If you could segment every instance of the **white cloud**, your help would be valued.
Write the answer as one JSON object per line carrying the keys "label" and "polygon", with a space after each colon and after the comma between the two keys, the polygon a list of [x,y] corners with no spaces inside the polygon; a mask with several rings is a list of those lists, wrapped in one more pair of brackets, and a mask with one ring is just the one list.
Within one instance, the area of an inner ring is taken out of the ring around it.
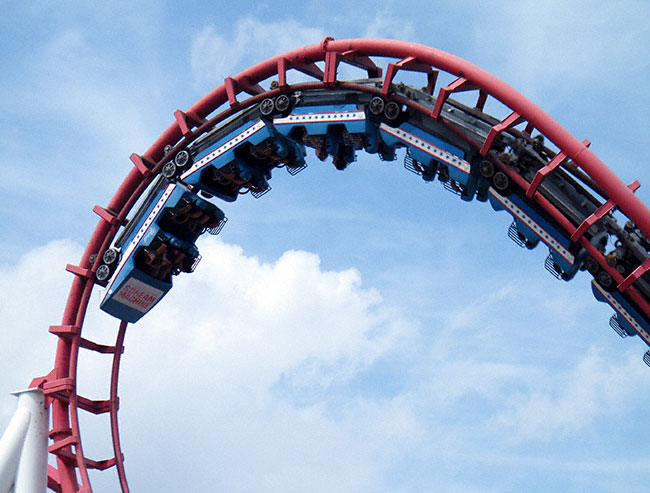
{"label": "white cloud", "polygon": [[[482,490],[469,479],[464,485],[448,466],[448,461],[471,457],[474,464],[521,464],[544,469],[563,468],[562,461],[537,461],[534,452],[526,459],[517,459],[517,444],[551,443],[578,436],[604,420],[616,419],[635,407],[633,395],[643,389],[644,368],[636,358],[617,362],[594,349],[559,371],[530,364],[498,361],[499,355],[482,352],[483,328],[461,348],[455,340],[435,337],[427,344],[416,323],[387,305],[375,289],[365,287],[356,270],[330,271],[323,268],[316,254],[290,250],[271,263],[247,256],[240,248],[210,238],[200,244],[204,260],[194,275],[176,278],[176,286],[158,308],[128,330],[120,384],[122,439],[132,488],[183,489],[189,470],[195,490],[215,488],[232,491],[371,491],[393,489],[408,467],[420,474],[411,485]],[[48,372],[53,357],[55,337],[47,335],[47,326],[58,321],[71,277],[61,266],[78,258],[80,248],[67,242],[56,242],[26,254],[16,267],[5,267],[0,274],[0,296],[9,293],[18,303],[3,307],[2,318],[16,330],[1,332],[3,347],[23,348],[34,340],[36,351],[18,350],[1,364],[25,386],[32,376]],[[107,398],[109,357],[84,351],[80,358],[80,393],[89,398]],[[467,311],[452,310],[447,328],[457,336],[475,321],[487,317],[516,291],[512,286],[471,303]],[[111,455],[107,422],[82,414],[85,452],[93,458]],[[118,322],[97,310],[97,296],[93,296],[83,335],[101,343],[111,343]],[[93,474],[95,488],[114,484],[110,473]],[[15,402],[6,397],[1,412],[6,423]],[[619,465],[617,470],[638,470],[638,464]],[[485,445],[486,451],[476,451],[476,439]],[[590,471],[592,462],[578,466]],[[169,452],[178,451],[170,464]],[[440,470],[432,476],[423,471]]]}
{"label": "white cloud", "polygon": [[[564,475],[566,487],[582,472],[598,490],[605,475],[613,492],[646,475],[648,450],[643,424],[647,403],[647,370],[636,353],[631,359],[597,349],[587,351],[584,338],[606,331],[616,352],[620,344],[606,327],[606,317],[595,321],[583,303],[548,284],[531,286],[529,280],[506,284],[500,275],[490,281],[506,288],[481,296],[482,277],[471,271],[473,255],[487,257],[482,233],[463,238],[473,246],[458,257],[456,215],[440,214],[442,207],[431,212],[451,227],[436,226],[442,247],[427,251],[440,261],[429,275],[426,261],[405,272],[400,263],[391,263],[402,299],[409,309],[420,302],[428,326],[390,306],[357,270],[328,271],[313,253],[290,251],[268,263],[248,256],[240,248],[218,242],[201,244],[204,261],[195,274],[178,278],[174,289],[160,307],[128,331],[122,369],[120,418],[129,475],[134,490],[186,490],[270,491],[503,491],[505,476],[517,467],[523,474]],[[50,44],[22,43],[35,50],[18,55],[31,70],[14,67],[20,83],[6,103],[12,124],[6,131],[5,185],[28,194],[43,223],[65,215],[42,199],[54,190],[69,190],[80,163],[90,163],[92,188],[76,182],[74,200],[113,178],[104,174],[117,161],[129,169],[128,153],[144,149],[173,117],[164,85],[179,89],[175,97],[190,102],[186,78],[203,92],[221,83],[224,77],[284,51],[315,43],[331,32],[350,33],[350,22],[361,27],[351,34],[412,40],[415,31],[434,37],[431,44],[456,43],[477,27],[476,52],[469,58],[484,66],[491,56],[499,60],[495,73],[533,97],[542,90],[567,98],[566,85],[610,84],[622,92],[646,86],[614,75],[647,68],[647,5],[632,1],[596,7],[583,2],[524,3],[476,6],[455,17],[437,13],[435,29],[416,19],[398,23],[395,11],[381,5],[351,19],[349,10],[308,7],[329,19],[330,30],[311,20],[222,16],[210,26],[203,14],[168,10],[144,27],[137,12],[124,20],[139,36],[108,41],[92,32],[98,25],[74,19],[46,37]],[[57,339],[46,328],[59,322],[72,276],[62,269],[79,258],[81,247],[69,242],[56,242],[27,253],[16,265],[0,267],[0,344],[5,350],[0,360],[3,390],[0,402],[0,429],[7,421],[16,401],[6,394],[51,369]],[[107,398],[110,357],[84,351],[80,357],[80,393],[88,398]],[[107,423],[82,414],[85,451],[92,458],[111,457]],[[111,344],[118,322],[99,312],[94,294],[84,331],[87,338]],[[96,474],[96,491],[115,490],[114,470]],[[415,225],[409,247],[416,251],[429,240]],[[190,35],[168,36],[171,32],[194,33],[189,61],[178,62]],[[578,324],[595,330],[571,337],[564,329]],[[615,427],[620,449],[611,451],[607,434]],[[158,72],[155,65],[162,54],[174,57]],[[502,268],[511,268],[512,253],[504,250]],[[622,449],[634,451],[635,460],[618,459]],[[155,45],[141,43],[143,31],[151,32]],[[384,223],[383,242],[396,233]],[[358,212],[343,202],[340,208],[358,217]],[[432,278],[428,284],[413,282],[416,276]],[[17,242],[12,228],[5,228],[7,238]],[[409,218],[414,209],[396,208]],[[525,487],[537,484],[526,477]]]}
{"label": "white cloud", "polygon": [[262,373],[259,385],[269,385],[282,372],[311,358],[328,365],[367,364],[388,350],[394,340],[396,324],[381,311],[381,296],[375,291],[362,288],[358,271],[327,272],[320,269],[318,256],[309,253],[293,251],[286,252],[273,264],[260,263],[256,258],[246,257],[241,248],[207,240],[200,245],[204,259],[197,273],[190,278],[178,280],[182,288],[173,292],[174,304],[168,301],[150,316],[155,326],[164,320],[174,319],[181,307],[193,302],[197,291],[208,305],[193,307],[188,326],[180,335],[189,343],[188,352],[199,355],[209,354],[239,371],[237,362],[242,355],[256,361],[253,371]]}
{"label": "white cloud", "polygon": [[[134,433],[138,433],[137,441],[159,435],[157,427],[171,431],[155,440],[169,448],[189,434],[196,450],[209,450],[209,458],[192,458],[193,467],[202,468],[205,485],[214,480],[226,490],[331,491],[337,477],[346,477],[346,485],[335,486],[338,491],[356,491],[377,488],[377,474],[380,468],[369,440],[377,430],[408,439],[413,435],[413,416],[399,398],[385,406],[360,399],[348,390],[329,392],[334,387],[342,387],[414,336],[413,327],[382,306],[382,299],[375,290],[363,288],[358,271],[351,270],[336,272],[323,270],[315,254],[289,250],[271,265],[244,255],[241,248],[216,241],[205,241],[200,245],[204,260],[194,275],[178,279],[177,286],[157,310],[129,329],[122,384],[122,421],[132,434],[124,433],[126,447],[134,447]],[[160,396],[166,396],[165,412],[146,427],[138,426],[142,413],[155,413]],[[152,459],[144,450],[137,450],[129,456],[131,465]],[[308,393],[310,402],[303,405],[295,402]],[[228,447],[213,449],[213,443],[227,443]],[[246,473],[240,468],[245,462],[250,472]]]}
{"label": "white cloud", "polygon": [[491,57],[509,72],[496,74],[526,91],[526,95],[534,99],[544,97],[549,99],[559,87],[591,81],[592,83],[620,84],[620,79],[611,75],[618,72],[627,73],[636,71],[647,64],[646,48],[649,34],[645,20],[650,12],[647,4],[633,0],[615,3],[595,3],[585,0],[566,2],[554,0],[549,2],[522,1],[513,4],[507,3],[487,4],[475,12],[481,19],[481,23],[473,24],[474,40],[481,52],[485,51],[486,43],[494,50]]}
{"label": "white cloud", "polygon": [[[321,27],[312,26],[293,19],[278,21],[263,20],[250,16],[239,19],[233,23],[230,32],[224,33],[212,25],[206,26],[192,39],[191,62],[195,87],[204,90],[212,89],[222,83],[225,77],[234,75],[238,72],[268,58],[300,47],[319,43],[328,33]],[[414,38],[414,27],[412,21],[399,18],[392,9],[384,8],[367,21],[363,21],[364,30],[359,37],[373,37],[409,40]],[[339,78],[344,79],[360,78],[363,72],[344,64],[339,67]],[[311,80],[302,74],[290,72],[289,77],[292,82]],[[349,22],[349,18],[341,18],[337,24]]]}
{"label": "white cloud", "polygon": [[647,370],[639,365],[638,356],[634,358],[628,357],[624,362],[615,364],[603,357],[600,351],[592,348],[572,369],[554,374],[548,380],[528,379],[526,392],[511,394],[508,398],[507,408],[494,419],[494,423],[509,431],[513,441],[535,440],[549,440],[558,436],[566,436],[591,425],[595,419],[620,412],[623,404],[638,387],[633,381],[647,377]]}
{"label": "white cloud", "polygon": [[39,194],[58,198],[61,190],[69,190],[71,177],[75,175],[76,195],[70,200],[77,200],[91,189],[97,201],[98,192],[106,198],[119,182],[119,177],[133,168],[128,156],[133,152],[142,153],[173,119],[173,107],[167,106],[163,112],[159,111],[160,94],[168,88],[168,83],[149,66],[146,70],[137,66],[137,60],[119,57],[82,29],[67,29],[53,33],[49,39],[25,59],[26,68],[21,86],[16,87],[9,104],[17,125],[14,136],[6,142],[7,151],[0,158],[0,166],[7,171],[7,179],[2,185],[12,186],[11,195],[20,194],[23,200],[29,200],[28,195]]}
{"label": "white cloud", "polygon": [[[177,287],[154,312],[128,330],[121,383],[123,438],[132,465],[135,485],[145,477],[137,473],[159,453],[164,453],[193,436],[194,450],[203,449],[209,455],[192,456],[193,467],[205,469],[198,483],[212,484],[217,473],[225,490],[257,490],[266,486],[276,490],[314,491],[315,479],[324,491],[331,491],[336,474],[349,479],[340,492],[376,488],[378,466],[367,445],[350,430],[356,427],[367,437],[369,426],[389,430],[393,436],[412,433],[410,412],[396,401],[385,410],[375,404],[366,405],[362,422],[353,410],[344,410],[342,421],[331,415],[326,394],[329,384],[347,382],[413,334],[412,328],[383,307],[377,291],[363,288],[358,271],[322,271],[317,255],[294,251],[287,252],[271,265],[244,255],[241,248],[209,240],[201,245],[204,261],[195,275],[177,279]],[[0,275],[0,289],[3,299],[16,299],[15,303],[3,305],[3,321],[14,330],[2,332],[2,346],[17,349],[1,362],[24,387],[35,376],[47,373],[52,363],[56,338],[47,334],[47,325],[58,323],[59,318],[45,319],[62,310],[71,276],[62,267],[79,257],[80,249],[68,242],[56,242],[26,254],[18,266],[5,268]],[[81,350],[79,374],[79,393],[90,398],[107,398],[109,357]],[[304,361],[315,362],[299,379],[322,392],[316,404],[297,407],[284,397],[275,395],[272,387],[284,373],[300,373]],[[82,415],[82,435],[87,441],[85,452],[96,459],[109,452],[107,422]],[[92,297],[83,335],[94,341],[111,344],[117,322],[96,310],[97,295]],[[15,403],[9,396],[3,400],[2,415],[5,424]],[[249,475],[240,466],[252,460],[255,474]],[[212,448],[218,442],[232,444],[227,450]],[[165,414],[155,416],[162,399]],[[344,400],[357,408],[354,395]],[[97,475],[95,483],[102,485],[106,477]],[[23,350],[33,343],[38,351]],[[168,430],[160,437],[160,427]]]}
{"label": "white cloud", "polygon": [[[80,30],[67,30],[56,35],[34,59],[36,81],[33,82],[32,96],[43,110],[59,113],[58,117],[69,121],[69,130],[81,131],[106,144],[126,158],[130,153],[153,141],[166,123],[154,122],[152,112],[156,99],[165,86],[164,81],[156,80],[155,74],[139,73],[134,77],[137,66],[132,60],[125,60],[105,52],[103,47],[96,45],[86,33]],[[169,120],[171,123],[173,110],[169,110]],[[127,78],[132,79],[125,84]]]}
{"label": "white cloud", "polygon": [[321,28],[306,26],[293,19],[265,22],[249,16],[238,20],[232,25],[231,32],[224,33],[214,26],[206,26],[193,38],[191,50],[191,66],[194,76],[194,81],[197,88],[210,89],[219,86],[227,76],[231,76],[246,68],[273,56],[298,48],[320,42],[326,36]]}
{"label": "white cloud", "polygon": [[371,38],[385,38],[409,41],[415,39],[415,30],[413,22],[407,18],[402,18],[399,14],[388,8],[376,12],[374,17],[368,21],[367,25],[362,37]]}
{"label": "white cloud", "polygon": [[48,334],[49,325],[60,325],[67,293],[73,276],[64,270],[66,263],[75,263],[81,255],[81,249],[70,241],[54,241],[45,246],[27,252],[15,266],[1,266],[0,272],[0,318],[2,325],[0,332],[0,348],[3,348],[0,360],[0,421],[3,425],[14,410],[15,405],[14,398],[7,396],[9,392],[25,389],[33,378],[47,374],[53,365],[57,337]]}

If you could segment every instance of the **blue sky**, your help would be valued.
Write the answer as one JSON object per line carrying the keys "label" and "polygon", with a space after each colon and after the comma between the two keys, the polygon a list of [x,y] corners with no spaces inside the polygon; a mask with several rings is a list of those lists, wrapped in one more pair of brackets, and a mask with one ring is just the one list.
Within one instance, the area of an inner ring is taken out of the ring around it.
{"label": "blue sky", "polygon": [[[448,491],[469,492],[534,491],[647,491],[650,433],[646,425],[650,400],[650,371],[640,359],[646,348],[638,338],[622,340],[606,325],[611,311],[593,299],[586,274],[567,284],[554,279],[543,269],[544,250],[522,251],[507,238],[508,215],[494,213],[487,204],[461,202],[435,184],[427,184],[402,168],[400,159],[390,164],[362,155],[343,173],[312,158],[308,170],[294,177],[276,172],[272,192],[257,201],[247,196],[222,207],[230,219],[219,239],[201,239],[202,262],[194,275],[181,277],[160,307],[128,330],[120,384],[120,418],[128,477],[134,491]],[[7,354],[0,361],[0,428],[10,419],[16,400],[8,394],[51,369],[56,341],[46,328],[59,322],[70,281],[64,264],[76,263],[97,219],[91,207],[106,204],[131,166],[128,155],[143,152],[172,121],[174,110],[186,108],[227,77],[271,56],[324,38],[381,37],[412,41],[448,51],[485,68],[533,100],[580,139],[589,138],[596,154],[625,181],[640,180],[639,196],[650,204],[649,130],[650,7],[645,1],[599,2],[457,2],[331,2],[256,3],[245,7],[186,1],[182,7],[142,2],[89,7],[85,2],[31,2],[6,8],[0,23],[2,77],[0,81],[1,167],[0,210],[4,227],[0,236],[0,343]],[[95,355],[81,354],[79,393],[94,399],[106,399],[110,362]],[[94,459],[111,456],[107,418],[82,416],[84,451]],[[84,330],[87,337],[106,343],[113,340],[117,322],[99,311],[95,292]],[[115,491],[112,470],[90,476],[97,491]]]}

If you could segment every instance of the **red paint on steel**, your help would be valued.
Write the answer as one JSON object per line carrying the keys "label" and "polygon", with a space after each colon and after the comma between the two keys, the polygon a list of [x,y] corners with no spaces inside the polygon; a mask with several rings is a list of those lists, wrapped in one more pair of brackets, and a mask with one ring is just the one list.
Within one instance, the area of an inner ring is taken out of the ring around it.
{"label": "red paint on steel", "polygon": [[562,152],[558,152],[549,163],[538,171],[530,185],[526,191],[526,196],[529,198],[533,198],[539,186],[547,175],[552,172],[555,168],[561,164],[566,160],[566,155]]}
{"label": "red paint on steel", "polygon": [[505,119],[500,123],[496,125],[491,128],[485,141],[483,145],[480,150],[480,154],[483,156],[486,156],[490,149],[496,137],[504,131],[513,127],[524,121],[524,120],[517,112],[513,112]]}
{"label": "red paint on steel", "polygon": [[633,283],[650,270],[650,257],[640,265],[626,278],[618,285],[618,290],[624,291]]}
{"label": "red paint on steel", "polygon": [[115,351],[112,366],[110,388],[110,415],[111,431],[114,454],[120,485],[123,492],[129,492],[124,465],[124,458],[121,447],[119,432],[117,411],[119,406],[118,385],[120,358],[124,348],[123,344],[127,326],[127,322],[121,321],[116,340]]}
{"label": "red paint on steel", "polygon": [[480,109],[478,110],[483,111],[484,109],[485,104],[487,100],[488,94],[483,91],[484,90],[479,90],[479,96],[476,103],[475,108]]}
{"label": "red paint on steel", "polygon": [[134,164],[136,168],[142,176],[146,178],[151,176],[151,170],[152,166],[147,166],[144,161],[142,157],[134,153],[132,153],[130,157],[131,160]]}
{"label": "red paint on steel", "polygon": [[47,487],[53,491],[57,493],[61,493],[61,483],[59,477],[59,471],[51,465],[48,465],[48,472]]}
{"label": "red paint on steel", "polygon": [[341,57],[340,53],[334,52],[327,52],[325,58],[325,68],[323,82],[328,86],[333,86],[336,81],[337,70]]}
{"label": "red paint on steel", "polygon": [[429,65],[427,64],[420,63],[415,57],[409,56],[396,63],[390,63],[388,64],[382,88],[382,92],[384,95],[388,95],[390,90],[390,86],[399,69],[409,71],[426,73],[427,77],[427,85],[426,87],[429,94],[433,94],[437,78],[439,72]]}
{"label": "red paint on steel", "polygon": [[433,109],[431,112],[431,117],[435,119],[439,118],[444,104],[448,98],[452,93],[470,91],[479,88],[463,77],[459,77],[449,85],[440,89],[440,90]]}
{"label": "red paint on steel", "polygon": [[[290,51],[253,66],[236,76],[229,78],[186,111],[181,121],[177,118],[142,156],[132,155],[134,167],[121,184],[106,210],[115,212],[118,219],[122,222],[138,198],[171,155],[165,157],[164,148],[183,144],[184,137],[198,136],[234,112],[262,99],[259,83],[277,74],[279,79],[279,90],[266,92],[267,96],[287,90],[286,71],[292,68],[324,82],[326,86],[337,87],[336,70],[340,62],[366,68],[370,76],[380,76],[381,71],[369,57],[380,56],[398,60],[388,81],[392,78],[401,61],[403,70],[412,62],[428,74],[428,91],[432,94],[439,69],[458,77],[451,85],[441,89],[433,111],[426,111],[436,119],[440,118],[443,103],[452,92],[479,89],[478,107],[482,107],[488,95],[504,104],[528,123],[525,132],[530,133],[535,128],[559,148],[564,155],[585,171],[606,194],[609,199],[650,238],[650,212],[634,193],[581,142],[525,97],[497,78],[472,64],[445,52],[417,44],[399,41],[375,39],[357,39],[337,41],[326,37],[321,43]],[[87,467],[105,468],[116,464],[122,489],[128,492],[117,428],[117,376],[126,323],[120,326],[115,347],[111,385],[110,409],[115,458],[107,461],[91,461],[83,456],[77,412],[79,401],[76,394],[77,360],[86,308],[94,283],[91,256],[101,254],[110,243],[118,227],[102,217],[97,225],[82,256],[79,266],[73,266],[74,276],[60,327],[77,328],[55,332],[59,337],[53,371],[46,377],[34,380],[54,392],[64,392],[68,398],[53,398],[52,403],[52,448],[57,454],[57,469],[49,472],[50,488],[64,492],[91,491]],[[650,306],[631,284],[650,266],[647,261],[625,280],[615,269],[607,265],[600,253],[585,237],[578,240],[601,264],[646,314],[650,314]],[[540,194],[535,194],[534,198],[570,235],[578,229]],[[502,168],[525,192],[531,185],[501,163]],[[225,103],[231,106],[206,122],[210,115]],[[256,95],[240,102],[236,96],[242,91]],[[188,132],[190,123],[203,122],[196,131]],[[326,69],[324,73],[315,63],[324,61]],[[382,93],[365,87],[359,90]],[[77,468],[82,483],[77,484]],[[473,143],[479,150],[484,143]]]}
{"label": "red paint on steel", "polygon": [[576,242],[585,234],[588,229],[601,219],[615,207],[615,203],[610,199],[603,204],[592,214],[588,217],[577,227],[573,233],[570,238],[572,242]]}
{"label": "red paint on steel", "polygon": [[173,113],[184,137],[190,136],[191,132],[191,124],[188,122],[186,114],[180,110],[178,110]]}
{"label": "red paint on steel", "polygon": [[229,103],[231,107],[238,107],[239,103],[236,97],[237,91],[237,84],[235,79],[227,77],[224,82],[224,83],[228,97]]}
{"label": "red paint on steel", "polygon": [[112,212],[97,205],[93,207],[93,212],[94,212],[106,221],[111,225],[119,224],[119,221],[113,212]]}
{"label": "red paint on steel", "polygon": [[[591,215],[584,220],[573,233],[570,238],[575,243],[579,238],[583,236],[588,229],[601,219],[615,207],[616,205],[612,199],[609,199],[602,205]],[[635,191],[640,187],[639,181],[634,181],[629,187],[630,190]]]}
{"label": "red paint on steel", "polygon": [[530,137],[534,129],[534,127],[532,124],[528,123],[523,132],[525,134]]}
{"label": "red paint on steel", "polygon": [[281,89],[287,86],[286,73],[289,68],[289,62],[284,58],[279,58],[277,62],[277,66],[278,84]]}

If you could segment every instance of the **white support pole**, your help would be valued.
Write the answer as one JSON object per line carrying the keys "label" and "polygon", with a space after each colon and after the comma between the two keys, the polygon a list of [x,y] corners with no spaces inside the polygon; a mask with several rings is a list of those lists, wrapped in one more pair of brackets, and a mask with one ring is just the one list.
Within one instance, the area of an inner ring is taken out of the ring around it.
{"label": "white support pole", "polygon": [[49,412],[45,407],[45,398],[41,389],[30,389],[15,393],[19,399],[17,407],[27,409],[31,412],[31,418],[25,439],[16,477],[15,493],[45,493],[47,488],[47,475]]}
{"label": "white support pole", "polygon": [[0,441],[0,493],[9,493],[14,485],[20,457],[30,420],[30,410],[23,408],[17,409]]}
{"label": "white support pole", "polygon": [[44,404],[44,393],[39,389],[27,389],[13,394],[18,396],[18,408],[0,442],[0,493],[45,493],[47,486],[47,453],[49,414]]}

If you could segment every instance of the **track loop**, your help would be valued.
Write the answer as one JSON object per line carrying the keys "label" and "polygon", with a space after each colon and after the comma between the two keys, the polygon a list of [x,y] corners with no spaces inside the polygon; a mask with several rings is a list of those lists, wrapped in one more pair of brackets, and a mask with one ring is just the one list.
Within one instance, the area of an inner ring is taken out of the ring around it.
{"label": "track loop", "polygon": [[[180,151],[228,118],[268,99],[303,91],[348,90],[379,98],[386,108],[391,102],[397,109],[393,118],[387,118],[384,107],[373,116],[383,130],[404,139],[418,137],[398,134],[401,118],[416,114],[429,124],[444,130],[467,143],[492,176],[500,176],[488,193],[508,207],[518,207],[506,196],[514,190],[537,208],[572,241],[564,254],[573,255],[568,249],[584,250],[594,270],[608,274],[618,288],[644,316],[650,315],[650,305],[637,289],[639,280],[650,268],[650,259],[635,266],[624,277],[604,254],[604,249],[585,236],[590,228],[604,220],[612,209],[622,212],[646,238],[650,236],[650,212],[633,193],[639,185],[625,186],[588,148],[588,143],[579,141],[531,102],[507,85],[481,69],[452,55],[417,44],[382,39],[356,39],[337,41],[327,36],[321,43],[288,52],[260,63],[225,81],[191,107],[174,113],[174,121],[144,154],[132,154],[130,158],[134,165],[107,206],[94,208],[100,219],[79,263],[67,267],[74,277],[61,323],[49,329],[58,339],[54,370],[32,383],[45,391],[52,413],[51,452],[56,458],[57,468],[50,468],[48,485],[52,490],[65,492],[92,491],[87,470],[115,468],[122,491],[128,491],[118,427],[118,375],[127,324],[122,321],[113,346],[98,344],[82,337],[85,314],[92,289],[97,282],[95,275],[103,256],[134,205],[160,173]],[[559,170],[589,184],[606,201],[582,222],[572,219],[543,193],[544,188]],[[80,348],[112,356],[113,360],[108,400],[93,401],[77,395],[77,361]],[[98,461],[84,457],[78,419],[79,410],[94,413],[110,413],[114,457]],[[557,153],[541,149],[545,164],[525,179],[504,151],[503,137],[533,150],[537,144],[531,133],[535,130],[559,149]],[[430,182],[436,176],[451,189],[465,198],[466,189],[449,178],[445,165],[433,168],[409,155],[404,165]],[[386,63],[385,77],[378,82],[362,84],[338,79],[338,66],[343,63],[365,70],[370,79],[381,78],[383,71],[371,57],[382,57]],[[419,99],[412,93],[401,92],[394,79],[401,70],[420,73],[425,80],[424,97]],[[484,135],[470,135],[453,120],[454,110],[473,115],[485,123]],[[509,109],[510,115],[501,121],[482,113],[489,96]],[[450,98],[454,93],[477,91],[475,108],[464,107]],[[287,73],[292,70],[305,74],[313,81],[294,85],[287,84]],[[437,97],[433,98],[440,71],[449,74],[454,81],[438,90]],[[596,287],[598,294],[612,304],[618,303],[609,292]],[[390,149],[378,148],[374,152],[392,160]],[[439,149],[440,162],[456,158]],[[641,328],[633,328],[650,344],[650,335]],[[556,258],[551,254],[552,273],[558,274]],[[525,246],[530,244],[513,230],[514,237]],[[523,132],[515,128],[525,122]],[[466,167],[472,163],[455,163]],[[324,63],[323,71],[316,63]]]}

